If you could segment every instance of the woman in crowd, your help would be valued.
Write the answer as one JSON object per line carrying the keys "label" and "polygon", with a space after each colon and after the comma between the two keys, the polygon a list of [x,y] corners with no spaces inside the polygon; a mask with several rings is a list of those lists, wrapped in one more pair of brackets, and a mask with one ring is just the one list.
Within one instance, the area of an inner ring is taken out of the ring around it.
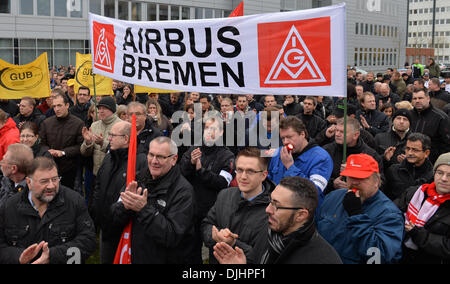
{"label": "woman in crowd", "polygon": [[38,127],[35,122],[26,121],[20,128],[20,143],[29,146],[32,150],[35,158],[38,157],[44,156],[52,159],[52,155],[45,148],[41,147],[38,132],[39,132]]}
{"label": "woman in crowd", "polygon": [[149,98],[149,99],[146,104],[146,105],[148,116],[153,125],[159,128],[163,132],[165,136],[169,136],[170,137],[173,127],[170,121],[162,112],[162,110],[160,104],[155,100],[151,98]]}

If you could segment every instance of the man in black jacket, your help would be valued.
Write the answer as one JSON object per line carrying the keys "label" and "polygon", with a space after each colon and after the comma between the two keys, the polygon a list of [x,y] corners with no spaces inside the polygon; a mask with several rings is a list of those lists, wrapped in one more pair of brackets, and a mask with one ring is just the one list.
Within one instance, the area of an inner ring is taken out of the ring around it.
{"label": "man in black jacket", "polygon": [[404,159],[405,155],[404,148],[405,148],[406,140],[409,134],[411,118],[410,112],[406,109],[399,109],[393,114],[392,119],[393,124],[391,129],[387,132],[379,133],[375,136],[375,140],[377,147],[377,151],[380,155],[384,157],[384,168],[387,169],[391,165],[400,163]]}
{"label": "man in black jacket", "polygon": [[202,244],[200,226],[202,221],[206,216],[209,210],[214,204],[218,194],[222,189],[227,188],[234,177],[233,168],[234,170],[234,155],[226,146],[220,146],[220,141],[223,137],[222,123],[216,118],[210,118],[205,123],[203,134],[203,142],[202,146],[192,146],[184,154],[179,163],[182,175],[191,182],[195,192],[195,199],[197,204],[195,222],[196,236],[197,234],[196,247],[199,259],[200,258]]}
{"label": "man in black jacket", "polygon": [[414,186],[409,188],[397,199],[394,202],[401,211],[405,213],[405,228],[406,234],[403,243],[403,253],[401,263],[424,264],[450,264],[450,250],[448,245],[450,241],[450,177],[450,153],[445,153],[438,158],[433,167],[434,179],[433,183],[425,183],[419,186]]}
{"label": "man in black jacket", "polygon": [[19,105],[19,114],[13,118],[14,122],[16,122],[17,128],[21,129],[20,128],[24,122],[29,121],[35,122],[38,127],[39,127],[42,122],[45,118],[45,117],[38,108],[35,107],[36,103],[34,99],[30,97],[22,97],[22,98]]}
{"label": "man in black jacket", "polygon": [[91,104],[90,101],[91,97],[89,88],[84,86],[81,86],[78,90],[77,97],[77,101],[75,105],[69,108],[69,112],[74,115],[81,119],[87,127],[87,122],[89,118],[88,115],[88,111]]}
{"label": "man in black jacket", "polygon": [[309,136],[312,140],[316,137],[318,133],[325,129],[327,125],[325,121],[314,113],[315,109],[317,105],[317,100],[315,97],[307,96],[303,101],[303,112],[295,115],[303,121],[306,127]]}
{"label": "man in black jacket", "polygon": [[369,92],[364,92],[360,102],[362,109],[357,111],[356,117],[360,122],[363,128],[368,131],[374,136],[379,133],[388,131],[389,127],[389,118],[385,114],[381,112],[376,109],[376,103],[375,96]]}
{"label": "man in black jacket", "polygon": [[246,263],[277,264],[318,264],[322,263],[337,264],[343,263],[334,248],[317,233],[315,228],[314,215],[318,201],[317,190],[313,183],[306,179],[299,177],[285,177],[271,194],[270,202],[266,209],[269,227],[268,234],[261,234],[256,246],[252,251],[251,255],[247,258],[242,249],[237,246],[234,249],[225,242],[220,242],[214,246],[214,255],[220,264],[242,264]]}
{"label": "man in black jacket", "polygon": [[131,263],[162,264],[191,264],[197,261],[193,257],[194,212],[195,202],[193,189],[189,182],[183,177],[177,164],[177,146],[170,138],[162,136],[154,139],[150,144],[147,159],[149,170],[135,177],[137,182],[132,182],[120,195],[120,200],[112,205],[113,222],[123,228],[131,221],[132,225],[131,236]]}
{"label": "man in black jacket", "polygon": [[419,185],[431,182],[433,178],[433,172],[432,170],[433,166],[428,159],[429,153],[430,155],[431,142],[428,136],[420,133],[411,133],[407,139],[405,149],[405,159],[399,164],[395,164],[386,169],[386,185],[384,191],[385,195],[393,200],[400,196],[405,190],[411,186]]}
{"label": "man in black jacket", "polygon": [[[101,244],[100,257],[101,263],[108,264],[112,264],[119,242],[123,228],[115,226],[113,222],[110,210],[110,206],[118,200],[120,195],[120,191],[126,186],[129,144],[131,132],[131,123],[123,121],[113,124],[108,137],[110,150],[106,155],[98,171],[93,195],[92,208],[89,209],[97,227],[101,229],[101,236],[100,240]],[[145,154],[141,153],[136,156],[136,174],[147,170],[147,162]]]}
{"label": "man in black jacket", "polygon": [[243,249],[247,257],[248,257],[252,250],[260,233],[266,234],[267,228],[267,217],[265,210],[269,202],[270,194],[276,185],[267,178],[268,159],[261,157],[261,151],[253,146],[240,151],[236,158],[236,179],[239,187],[228,188],[220,192],[214,205],[209,211],[201,226],[202,235],[204,243],[210,250],[210,259],[209,263],[218,263],[212,254],[214,244],[221,242],[225,242],[231,246],[237,246]]}
{"label": "man in black jacket", "polygon": [[131,118],[134,113],[136,116],[137,140],[137,153],[142,153],[147,154],[149,149],[149,145],[151,141],[155,138],[164,135],[157,127],[153,126],[151,122],[148,118],[146,109],[145,105],[138,102],[132,102],[127,105],[127,113],[128,119],[131,123]]}
{"label": "man in black jacket", "polygon": [[434,107],[430,102],[430,97],[426,89],[414,89],[412,103],[414,108],[411,112],[412,119],[410,128],[412,132],[420,132],[430,137],[432,143],[431,146],[430,160],[433,164],[439,155],[443,153],[450,152],[450,119],[444,112]]}
{"label": "man in black jacket", "polygon": [[81,156],[80,147],[83,141],[82,130],[84,123],[77,117],[69,113],[69,102],[67,97],[63,95],[56,95],[53,99],[53,108],[55,111],[55,116],[50,117],[42,122],[40,129],[39,136],[41,140],[41,146],[48,150],[55,160],[59,172],[63,178],[61,183],[69,188],[74,189],[74,183]]}
{"label": "man in black jacket", "polygon": [[0,263],[11,263],[18,264],[35,263],[39,264],[54,263],[82,263],[93,253],[96,247],[96,240],[94,226],[91,218],[88,213],[84,199],[78,194],[59,184],[60,179],[55,162],[51,159],[44,157],[38,157],[33,162],[29,170],[27,180],[27,187],[19,193],[10,198],[5,205],[0,208]]}

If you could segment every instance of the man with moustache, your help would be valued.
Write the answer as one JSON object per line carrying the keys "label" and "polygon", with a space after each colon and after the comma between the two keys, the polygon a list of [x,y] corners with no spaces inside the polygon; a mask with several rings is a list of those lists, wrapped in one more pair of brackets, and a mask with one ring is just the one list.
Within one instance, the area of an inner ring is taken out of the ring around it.
{"label": "man with moustache", "polygon": [[314,216],[318,202],[317,192],[314,184],[307,179],[299,177],[285,177],[270,195],[269,205],[267,206],[265,211],[268,216],[268,234],[261,234],[256,245],[248,257],[244,252],[237,244],[234,248],[225,242],[219,242],[214,247],[214,255],[220,264],[243,264],[247,263],[272,264],[340,264],[341,261],[336,251],[320,236],[316,230]]}
{"label": "man with moustache", "polygon": [[429,137],[421,133],[411,133],[407,139],[405,149],[405,158],[401,163],[390,166],[386,171],[386,185],[383,192],[392,200],[394,200],[400,196],[405,190],[411,186],[419,185],[433,181],[433,165],[428,159],[430,152],[431,142]]}
{"label": "man with moustache", "polygon": [[434,177],[433,182],[411,187],[406,190],[399,198],[394,201],[401,211],[405,213],[405,221],[404,225],[406,234],[403,244],[403,255],[401,263],[424,264],[446,264],[450,263],[450,252],[449,247],[450,237],[449,233],[450,221],[449,217],[450,211],[450,153],[446,153],[439,156],[433,167]]}
{"label": "man with moustache", "polygon": [[[39,157],[33,160],[26,179],[27,187],[16,195],[12,196],[0,210],[0,263],[21,264],[31,263],[42,264],[83,263],[94,251],[96,247],[96,239],[94,225],[89,215],[83,198],[72,190],[60,184],[60,177],[55,163],[52,159],[45,157]],[[77,251],[79,258],[73,256],[72,250]]]}
{"label": "man with moustache", "polygon": [[340,175],[347,177],[347,188],[333,191],[326,196],[319,213],[317,223],[318,232],[336,249],[344,263],[397,263],[401,257],[401,245],[404,230],[403,217],[400,211],[379,189],[381,182],[378,164],[374,158],[366,154],[354,154],[348,156],[345,169]]}
{"label": "man with moustache", "polygon": [[270,193],[274,190],[275,184],[267,178],[268,173],[267,169],[268,165],[268,160],[261,156],[260,149],[253,147],[248,147],[239,152],[236,158],[236,178],[238,187],[233,187],[220,191],[214,205],[203,220],[201,225],[202,237],[205,244],[210,250],[210,256],[209,263],[218,263],[213,254],[213,247],[216,243],[225,242],[233,247],[240,247],[244,252],[247,257],[251,254],[253,248],[260,233],[265,233],[267,229],[267,217],[264,212],[269,202]]}

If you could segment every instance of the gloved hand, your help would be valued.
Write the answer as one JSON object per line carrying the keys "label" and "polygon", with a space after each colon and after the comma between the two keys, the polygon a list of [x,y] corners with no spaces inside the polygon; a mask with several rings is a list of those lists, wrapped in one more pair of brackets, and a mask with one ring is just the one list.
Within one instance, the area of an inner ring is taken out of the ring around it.
{"label": "gloved hand", "polygon": [[357,215],[363,213],[361,199],[355,195],[356,194],[352,191],[348,191],[344,197],[343,202],[343,206],[344,208],[347,212],[349,216]]}

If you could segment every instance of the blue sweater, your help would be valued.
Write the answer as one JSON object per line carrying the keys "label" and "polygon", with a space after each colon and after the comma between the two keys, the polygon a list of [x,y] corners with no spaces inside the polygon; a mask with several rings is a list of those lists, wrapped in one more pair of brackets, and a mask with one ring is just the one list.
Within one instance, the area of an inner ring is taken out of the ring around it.
{"label": "blue sweater", "polygon": [[379,190],[376,194],[365,201],[362,205],[363,213],[351,216],[348,215],[342,204],[343,199],[348,189],[341,189],[329,193],[325,198],[319,212],[317,220],[317,227],[318,231],[336,250],[344,263],[365,263],[376,260],[380,263],[395,263],[400,260],[402,253],[402,241],[404,233],[404,220],[402,212],[397,208],[393,202],[389,199]]}

